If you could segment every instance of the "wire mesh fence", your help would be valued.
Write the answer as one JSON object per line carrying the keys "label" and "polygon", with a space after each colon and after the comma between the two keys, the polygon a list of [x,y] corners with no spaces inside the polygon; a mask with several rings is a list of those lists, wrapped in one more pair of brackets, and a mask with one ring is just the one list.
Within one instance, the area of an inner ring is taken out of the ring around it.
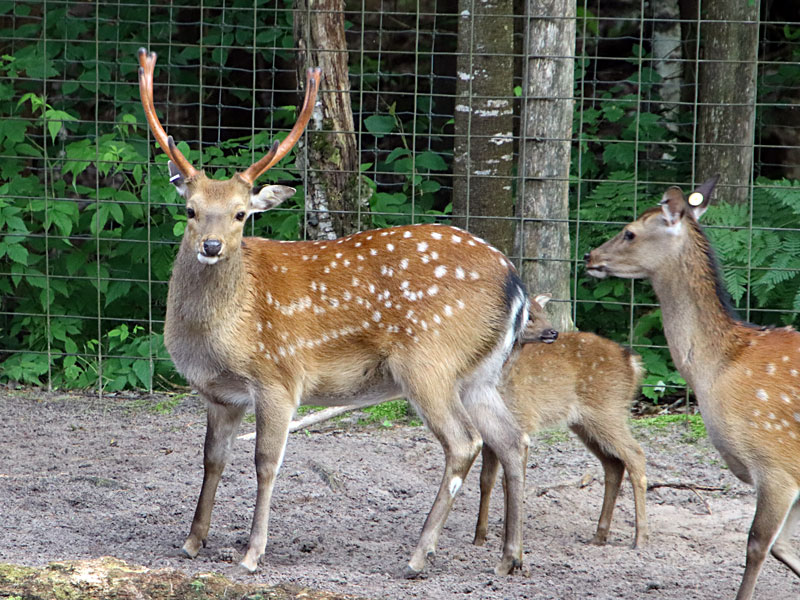
{"label": "wire mesh fence", "polygon": [[627,1],[325,0],[90,3],[52,0],[0,2],[0,107],[0,194],[2,294],[0,358],[3,382],[116,391],[128,388],[168,389],[180,383],[162,346],[164,308],[171,263],[186,221],[182,203],[168,180],[165,161],[147,129],[139,99],[136,55],[141,46],[157,52],[155,102],[163,124],[192,162],[213,177],[226,177],[259,159],[295,122],[305,67],[320,63],[325,70],[318,111],[298,147],[259,181],[292,184],[298,193],[278,209],[254,217],[247,231],[276,239],[326,238],[369,227],[432,221],[458,224],[485,237],[513,258],[532,292],[553,291],[562,313],[555,318],[634,346],[649,369],[644,395],[660,403],[683,394],[683,382],[670,363],[654,297],[648,283],[620,280],[591,281],[581,270],[581,256],[609,237],[675,183],[689,188],[717,171],[723,176],[706,223],[722,262],[726,286],[744,317],[764,325],[793,324],[800,309],[798,216],[800,212],[800,9],[792,3],[713,0],[693,3]]}

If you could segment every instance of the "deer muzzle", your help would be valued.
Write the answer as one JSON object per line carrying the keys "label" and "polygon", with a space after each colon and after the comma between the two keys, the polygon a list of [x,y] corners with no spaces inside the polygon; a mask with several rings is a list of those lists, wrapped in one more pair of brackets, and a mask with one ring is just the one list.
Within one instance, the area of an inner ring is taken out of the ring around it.
{"label": "deer muzzle", "polygon": [[216,238],[210,237],[203,240],[201,244],[201,247],[197,254],[197,257],[200,262],[206,264],[214,264],[222,258],[223,242]]}
{"label": "deer muzzle", "polygon": [[604,263],[597,257],[596,250],[586,253],[583,258],[584,258],[587,274],[597,278],[604,278],[608,275],[608,271]]}

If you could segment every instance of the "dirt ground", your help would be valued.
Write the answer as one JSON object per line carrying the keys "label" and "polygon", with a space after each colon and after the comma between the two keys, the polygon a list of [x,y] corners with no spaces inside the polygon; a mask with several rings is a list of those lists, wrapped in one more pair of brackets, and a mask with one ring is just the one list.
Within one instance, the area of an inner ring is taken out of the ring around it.
{"label": "dirt ground", "polygon": [[[344,421],[325,424],[317,431],[292,434],[273,497],[267,552],[256,575],[243,574],[234,561],[246,546],[255,494],[252,441],[239,441],[219,489],[208,546],[193,562],[178,553],[191,520],[202,476],[202,451],[205,422],[204,408],[196,398],[187,398],[167,411],[162,398],[98,398],[25,391],[0,392],[0,562],[34,566],[56,561],[109,556],[153,568],[171,567],[190,573],[216,571],[238,582],[300,586],[371,598],[492,598],[579,599],[592,598],[715,599],[734,597],[743,569],[746,537],[754,508],[753,492],[725,469],[706,440],[688,444],[682,424],[662,429],[634,427],[648,457],[648,480],[723,488],[713,492],[661,487],[647,492],[651,543],[644,549],[632,551],[633,507],[629,483],[625,481],[607,546],[589,546],[602,498],[601,466],[572,435],[548,431],[533,438],[527,475],[524,574],[496,577],[492,570],[500,555],[502,491],[498,483],[494,498],[487,546],[475,547],[470,544],[477,511],[479,459],[462,489],[440,540],[438,554],[421,579],[408,582],[397,577],[410,555],[437,488],[443,467],[442,450],[425,427],[363,427]],[[800,595],[800,581],[775,559],[768,559],[757,586],[757,599],[794,599]],[[584,488],[577,484],[588,471],[596,479]]]}

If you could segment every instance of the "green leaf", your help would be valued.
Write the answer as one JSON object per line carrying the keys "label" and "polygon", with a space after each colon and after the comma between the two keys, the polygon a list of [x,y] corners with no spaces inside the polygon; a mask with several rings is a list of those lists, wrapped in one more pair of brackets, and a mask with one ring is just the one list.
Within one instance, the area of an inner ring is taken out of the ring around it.
{"label": "green leaf", "polygon": [[396,119],[394,116],[386,115],[373,115],[364,119],[364,125],[369,132],[378,137],[393,132],[396,126]]}
{"label": "green leaf", "polygon": [[14,262],[24,265],[28,265],[28,251],[25,247],[18,243],[9,242],[7,237],[6,239],[7,246],[6,251],[7,256]]}
{"label": "green leaf", "polygon": [[443,171],[447,169],[447,165],[441,155],[431,151],[426,151],[415,156],[415,164],[417,168],[439,171]]}
{"label": "green leaf", "polygon": [[145,387],[149,388],[151,384],[151,373],[149,360],[134,360],[132,364],[132,369],[138,378]]}

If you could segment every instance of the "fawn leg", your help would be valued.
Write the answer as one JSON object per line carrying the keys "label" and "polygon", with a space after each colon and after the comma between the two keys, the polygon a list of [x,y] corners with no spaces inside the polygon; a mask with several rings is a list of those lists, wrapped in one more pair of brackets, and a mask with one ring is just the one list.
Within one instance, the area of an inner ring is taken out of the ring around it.
{"label": "fawn leg", "polygon": [[496,480],[499,465],[499,461],[495,453],[489,446],[484,444],[482,451],[482,464],[480,476],[480,501],[478,519],[476,525],[473,545],[481,546],[485,543],[488,527],[488,517],[491,493]]}
{"label": "fawn leg", "polygon": [[800,516],[800,500],[796,500],[771,550],[773,556],[790,568],[796,575],[800,577],[800,559],[794,552],[790,543],[793,531]]}

